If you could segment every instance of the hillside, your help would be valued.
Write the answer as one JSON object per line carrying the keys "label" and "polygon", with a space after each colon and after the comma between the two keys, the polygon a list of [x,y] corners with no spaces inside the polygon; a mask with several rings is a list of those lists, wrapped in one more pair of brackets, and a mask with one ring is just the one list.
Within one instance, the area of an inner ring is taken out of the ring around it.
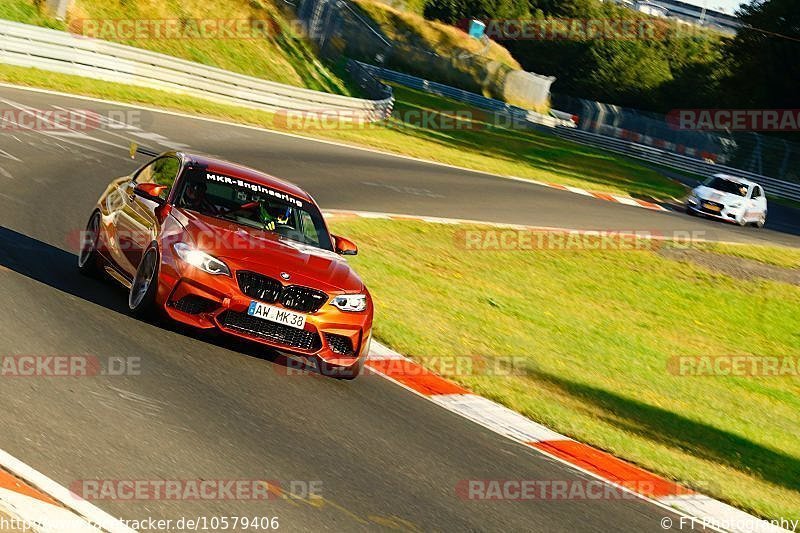
{"label": "hillside", "polygon": [[[328,66],[321,63],[310,46],[288,16],[271,0],[139,0],[132,2],[121,0],[76,0],[68,13],[66,24],[40,13],[34,5],[34,0],[4,0],[0,4],[0,18],[61,29],[162,53],[240,73],[301,87],[341,94],[351,94],[347,84]],[[167,38],[166,27],[177,28],[182,38]],[[191,30],[198,28],[207,28],[200,32]]]}

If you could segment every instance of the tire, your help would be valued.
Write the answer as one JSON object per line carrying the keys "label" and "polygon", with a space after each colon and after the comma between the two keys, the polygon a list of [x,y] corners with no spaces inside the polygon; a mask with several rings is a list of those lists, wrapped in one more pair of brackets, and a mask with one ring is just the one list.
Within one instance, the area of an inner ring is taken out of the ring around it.
{"label": "tire", "polygon": [[755,223],[755,227],[760,229],[764,227],[766,223],[766,212],[761,215],[761,216]]}
{"label": "tire", "polygon": [[738,218],[736,221],[736,222],[740,227],[744,227],[748,225],[744,216],[744,213],[739,220]]}
{"label": "tire", "polygon": [[687,206],[686,209],[686,213],[690,216],[697,216],[697,213],[691,208]]}
{"label": "tire", "polygon": [[158,250],[154,245],[147,249],[143,256],[131,286],[129,293],[129,307],[132,315],[141,318],[148,318],[154,316],[155,300],[158,288],[158,279],[160,262],[160,258]]}
{"label": "tire", "polygon": [[99,212],[94,212],[88,222],[83,237],[78,254],[78,269],[80,273],[89,277],[97,278],[101,277],[102,271],[102,258],[97,250],[97,246],[99,239],[101,217]]}

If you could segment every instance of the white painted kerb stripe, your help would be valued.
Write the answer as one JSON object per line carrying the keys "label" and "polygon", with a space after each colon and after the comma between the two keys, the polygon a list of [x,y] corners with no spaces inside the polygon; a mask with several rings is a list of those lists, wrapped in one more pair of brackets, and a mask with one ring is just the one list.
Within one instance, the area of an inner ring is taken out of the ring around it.
{"label": "white painted kerb stripe", "polygon": [[90,521],[109,533],[135,533],[135,531],[87,501],[81,499],[59,484],[4,451],[0,449],[0,466],[31,485]]}
{"label": "white painted kerb stripe", "polygon": [[19,520],[20,525],[14,528],[23,531],[36,531],[40,533],[99,533],[99,530],[92,526],[83,518],[69,510],[7,489],[0,489],[0,508]]}

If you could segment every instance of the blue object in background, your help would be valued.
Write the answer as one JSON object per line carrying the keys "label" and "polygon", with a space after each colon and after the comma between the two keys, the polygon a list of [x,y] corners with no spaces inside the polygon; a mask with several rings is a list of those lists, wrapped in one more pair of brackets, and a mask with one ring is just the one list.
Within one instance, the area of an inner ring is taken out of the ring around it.
{"label": "blue object in background", "polygon": [[477,39],[481,39],[484,35],[486,26],[483,22],[474,19],[470,21],[468,34],[472,37]]}

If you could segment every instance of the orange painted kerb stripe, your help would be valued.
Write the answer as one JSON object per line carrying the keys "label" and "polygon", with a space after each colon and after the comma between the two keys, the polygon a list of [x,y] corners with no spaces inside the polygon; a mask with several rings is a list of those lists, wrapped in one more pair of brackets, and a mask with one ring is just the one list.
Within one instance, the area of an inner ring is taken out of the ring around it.
{"label": "orange painted kerb stripe", "polygon": [[45,494],[28,485],[23,481],[3,470],[0,470],[0,488],[5,489],[33,498],[55,505],[61,505]]}
{"label": "orange painted kerb stripe", "polygon": [[424,395],[463,394],[469,394],[469,391],[427,370],[422,366],[407,360],[393,359],[376,359],[367,361],[366,365]]}
{"label": "orange painted kerb stripe", "polygon": [[532,442],[528,444],[558,457],[566,461],[639,493],[652,498],[659,498],[669,496],[694,494],[693,492],[679,485],[585,444],[570,440],[557,440],[553,441]]}
{"label": "orange painted kerb stripe", "polygon": [[617,202],[617,200],[612,196],[610,194],[594,192],[589,193],[595,197],[603,200],[613,202]]}
{"label": "orange painted kerb stripe", "polygon": [[658,205],[654,203],[643,200],[638,199],[634,199],[638,204],[644,207],[652,209],[660,209],[662,208]]}

